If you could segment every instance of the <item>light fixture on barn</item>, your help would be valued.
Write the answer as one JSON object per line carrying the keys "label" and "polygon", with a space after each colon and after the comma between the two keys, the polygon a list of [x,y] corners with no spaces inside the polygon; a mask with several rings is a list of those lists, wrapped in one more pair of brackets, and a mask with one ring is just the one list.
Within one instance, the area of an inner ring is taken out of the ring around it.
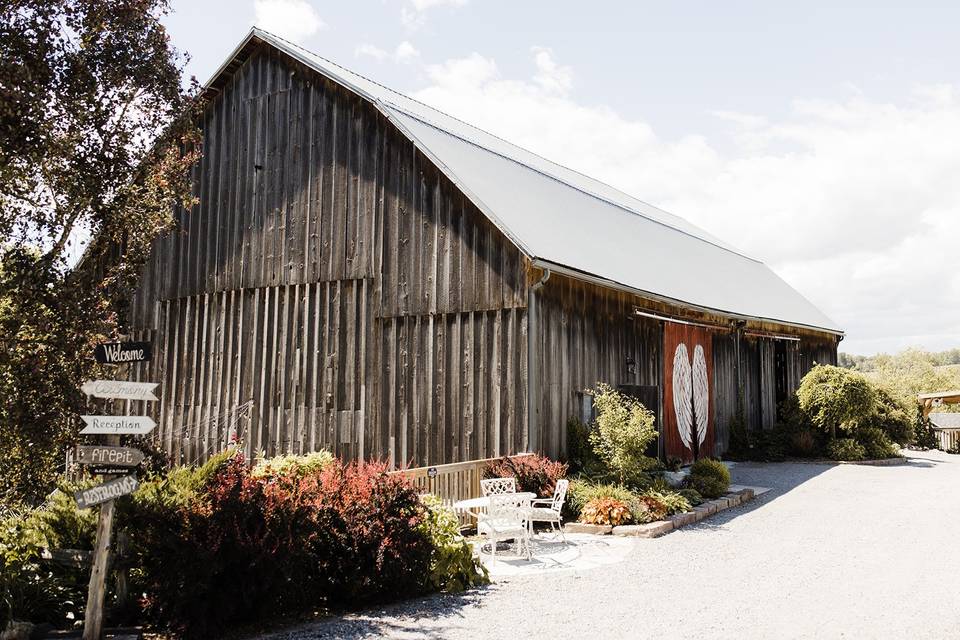
{"label": "light fixture on barn", "polygon": [[626,356],[626,368],[628,375],[633,376],[636,372],[636,360],[631,356]]}

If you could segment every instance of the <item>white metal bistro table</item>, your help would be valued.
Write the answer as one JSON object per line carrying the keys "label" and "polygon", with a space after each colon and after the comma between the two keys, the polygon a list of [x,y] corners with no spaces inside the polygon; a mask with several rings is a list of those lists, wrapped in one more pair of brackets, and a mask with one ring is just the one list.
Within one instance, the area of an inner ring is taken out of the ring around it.
{"label": "white metal bistro table", "polygon": [[[479,510],[489,507],[490,503],[488,496],[463,500],[456,502],[452,505],[455,511],[467,512],[472,515],[476,516]],[[533,500],[537,498],[537,494],[532,492],[518,492],[507,494],[499,494],[503,495],[516,496],[527,508]]]}

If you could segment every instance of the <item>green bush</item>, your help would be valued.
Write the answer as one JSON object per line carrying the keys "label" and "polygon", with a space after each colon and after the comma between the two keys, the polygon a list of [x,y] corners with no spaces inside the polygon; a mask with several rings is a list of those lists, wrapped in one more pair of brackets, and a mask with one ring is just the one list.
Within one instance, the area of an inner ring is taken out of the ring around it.
{"label": "green bush", "polygon": [[691,465],[690,473],[686,480],[687,486],[696,490],[703,496],[710,499],[718,498],[725,494],[730,485],[731,479],[729,471],[721,461],[707,458],[702,458]]}
{"label": "green bush", "polygon": [[51,624],[63,628],[82,618],[89,572],[67,567],[41,559],[42,549],[75,549],[86,550],[92,548],[97,514],[97,509],[79,510],[72,496],[73,492],[91,483],[75,484],[64,483],[52,493],[40,507],[25,512],[10,514],[0,522],[0,630],[11,620],[17,620]]}
{"label": "green bush", "polygon": [[876,391],[863,375],[842,368],[828,365],[817,365],[804,376],[797,393],[800,408],[816,426],[835,437],[836,429],[851,430],[858,420],[874,413],[877,397]]}
{"label": "green bush", "polygon": [[704,502],[703,496],[696,490],[691,488],[684,488],[677,491],[677,493],[685,498],[692,507],[698,506]]}
{"label": "green bush", "polygon": [[454,593],[489,583],[488,571],[474,555],[472,547],[460,534],[459,521],[454,513],[442,505],[440,498],[429,494],[420,497],[427,510],[426,516],[421,523],[421,529],[430,540],[433,548],[431,556],[429,582],[432,590]]}
{"label": "green bush", "polygon": [[655,418],[654,414],[635,399],[622,394],[608,385],[601,383],[595,391],[594,402],[597,412],[596,424],[590,435],[590,441],[599,457],[623,484],[632,476],[651,468],[656,464],[656,460],[646,455],[647,448],[657,437],[657,432],[654,428]]}
{"label": "green bush", "polygon": [[865,449],[865,457],[868,459],[881,459],[897,457],[900,456],[899,447],[892,442],[884,431],[878,428],[871,427],[859,428],[855,433],[855,440]]}
{"label": "green bush", "polygon": [[914,424],[914,446],[921,449],[940,449],[939,439],[929,419],[923,417],[922,410],[918,407]]}
{"label": "green bush", "polygon": [[891,441],[902,446],[906,446],[914,441],[914,420],[911,415],[910,410],[887,391],[881,388],[876,388],[877,398],[874,412],[869,416],[861,420],[859,424],[862,427],[873,427],[881,429]]}
{"label": "green bush", "polygon": [[334,456],[329,451],[322,450],[302,455],[280,455],[270,458],[258,458],[250,474],[254,477],[288,476],[292,475],[302,477],[312,473],[318,473],[334,460]]}
{"label": "green bush", "polygon": [[866,449],[853,438],[838,438],[828,442],[826,451],[829,458],[838,461],[857,461],[865,459],[866,455]]}

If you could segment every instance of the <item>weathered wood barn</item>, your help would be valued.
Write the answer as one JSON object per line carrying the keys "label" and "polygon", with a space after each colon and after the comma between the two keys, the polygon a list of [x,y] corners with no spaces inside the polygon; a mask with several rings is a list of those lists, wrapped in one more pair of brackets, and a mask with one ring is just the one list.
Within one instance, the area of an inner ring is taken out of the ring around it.
{"label": "weathered wood barn", "polygon": [[325,447],[347,457],[382,458],[397,466],[448,463],[528,450],[562,455],[569,418],[590,415],[590,389],[604,381],[641,397],[658,414],[663,455],[723,452],[738,401],[752,430],[771,426],[778,404],[815,362],[835,363],[840,329],[763,264],[678,218],[366,79],[270,34],[254,28],[207,85],[210,102],[203,119],[204,157],[194,171],[198,206],[177,213],[178,228],[156,242],[131,308],[131,334],[154,342],[154,361],[134,367],[135,378],[160,382],[157,437],[178,461],[198,460],[238,433],[249,452],[305,452]]}

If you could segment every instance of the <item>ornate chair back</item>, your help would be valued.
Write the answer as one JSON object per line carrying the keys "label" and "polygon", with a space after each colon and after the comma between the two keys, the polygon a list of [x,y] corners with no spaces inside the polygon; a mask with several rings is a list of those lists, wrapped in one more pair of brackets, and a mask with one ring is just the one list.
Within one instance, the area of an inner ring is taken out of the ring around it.
{"label": "ornate chair back", "polygon": [[516,493],[516,480],[512,477],[507,478],[494,478],[481,480],[481,489],[484,497],[496,495],[509,494]]}
{"label": "ornate chair back", "polygon": [[551,505],[550,508],[558,513],[561,513],[569,485],[569,480],[565,479],[559,479],[556,483]]}

